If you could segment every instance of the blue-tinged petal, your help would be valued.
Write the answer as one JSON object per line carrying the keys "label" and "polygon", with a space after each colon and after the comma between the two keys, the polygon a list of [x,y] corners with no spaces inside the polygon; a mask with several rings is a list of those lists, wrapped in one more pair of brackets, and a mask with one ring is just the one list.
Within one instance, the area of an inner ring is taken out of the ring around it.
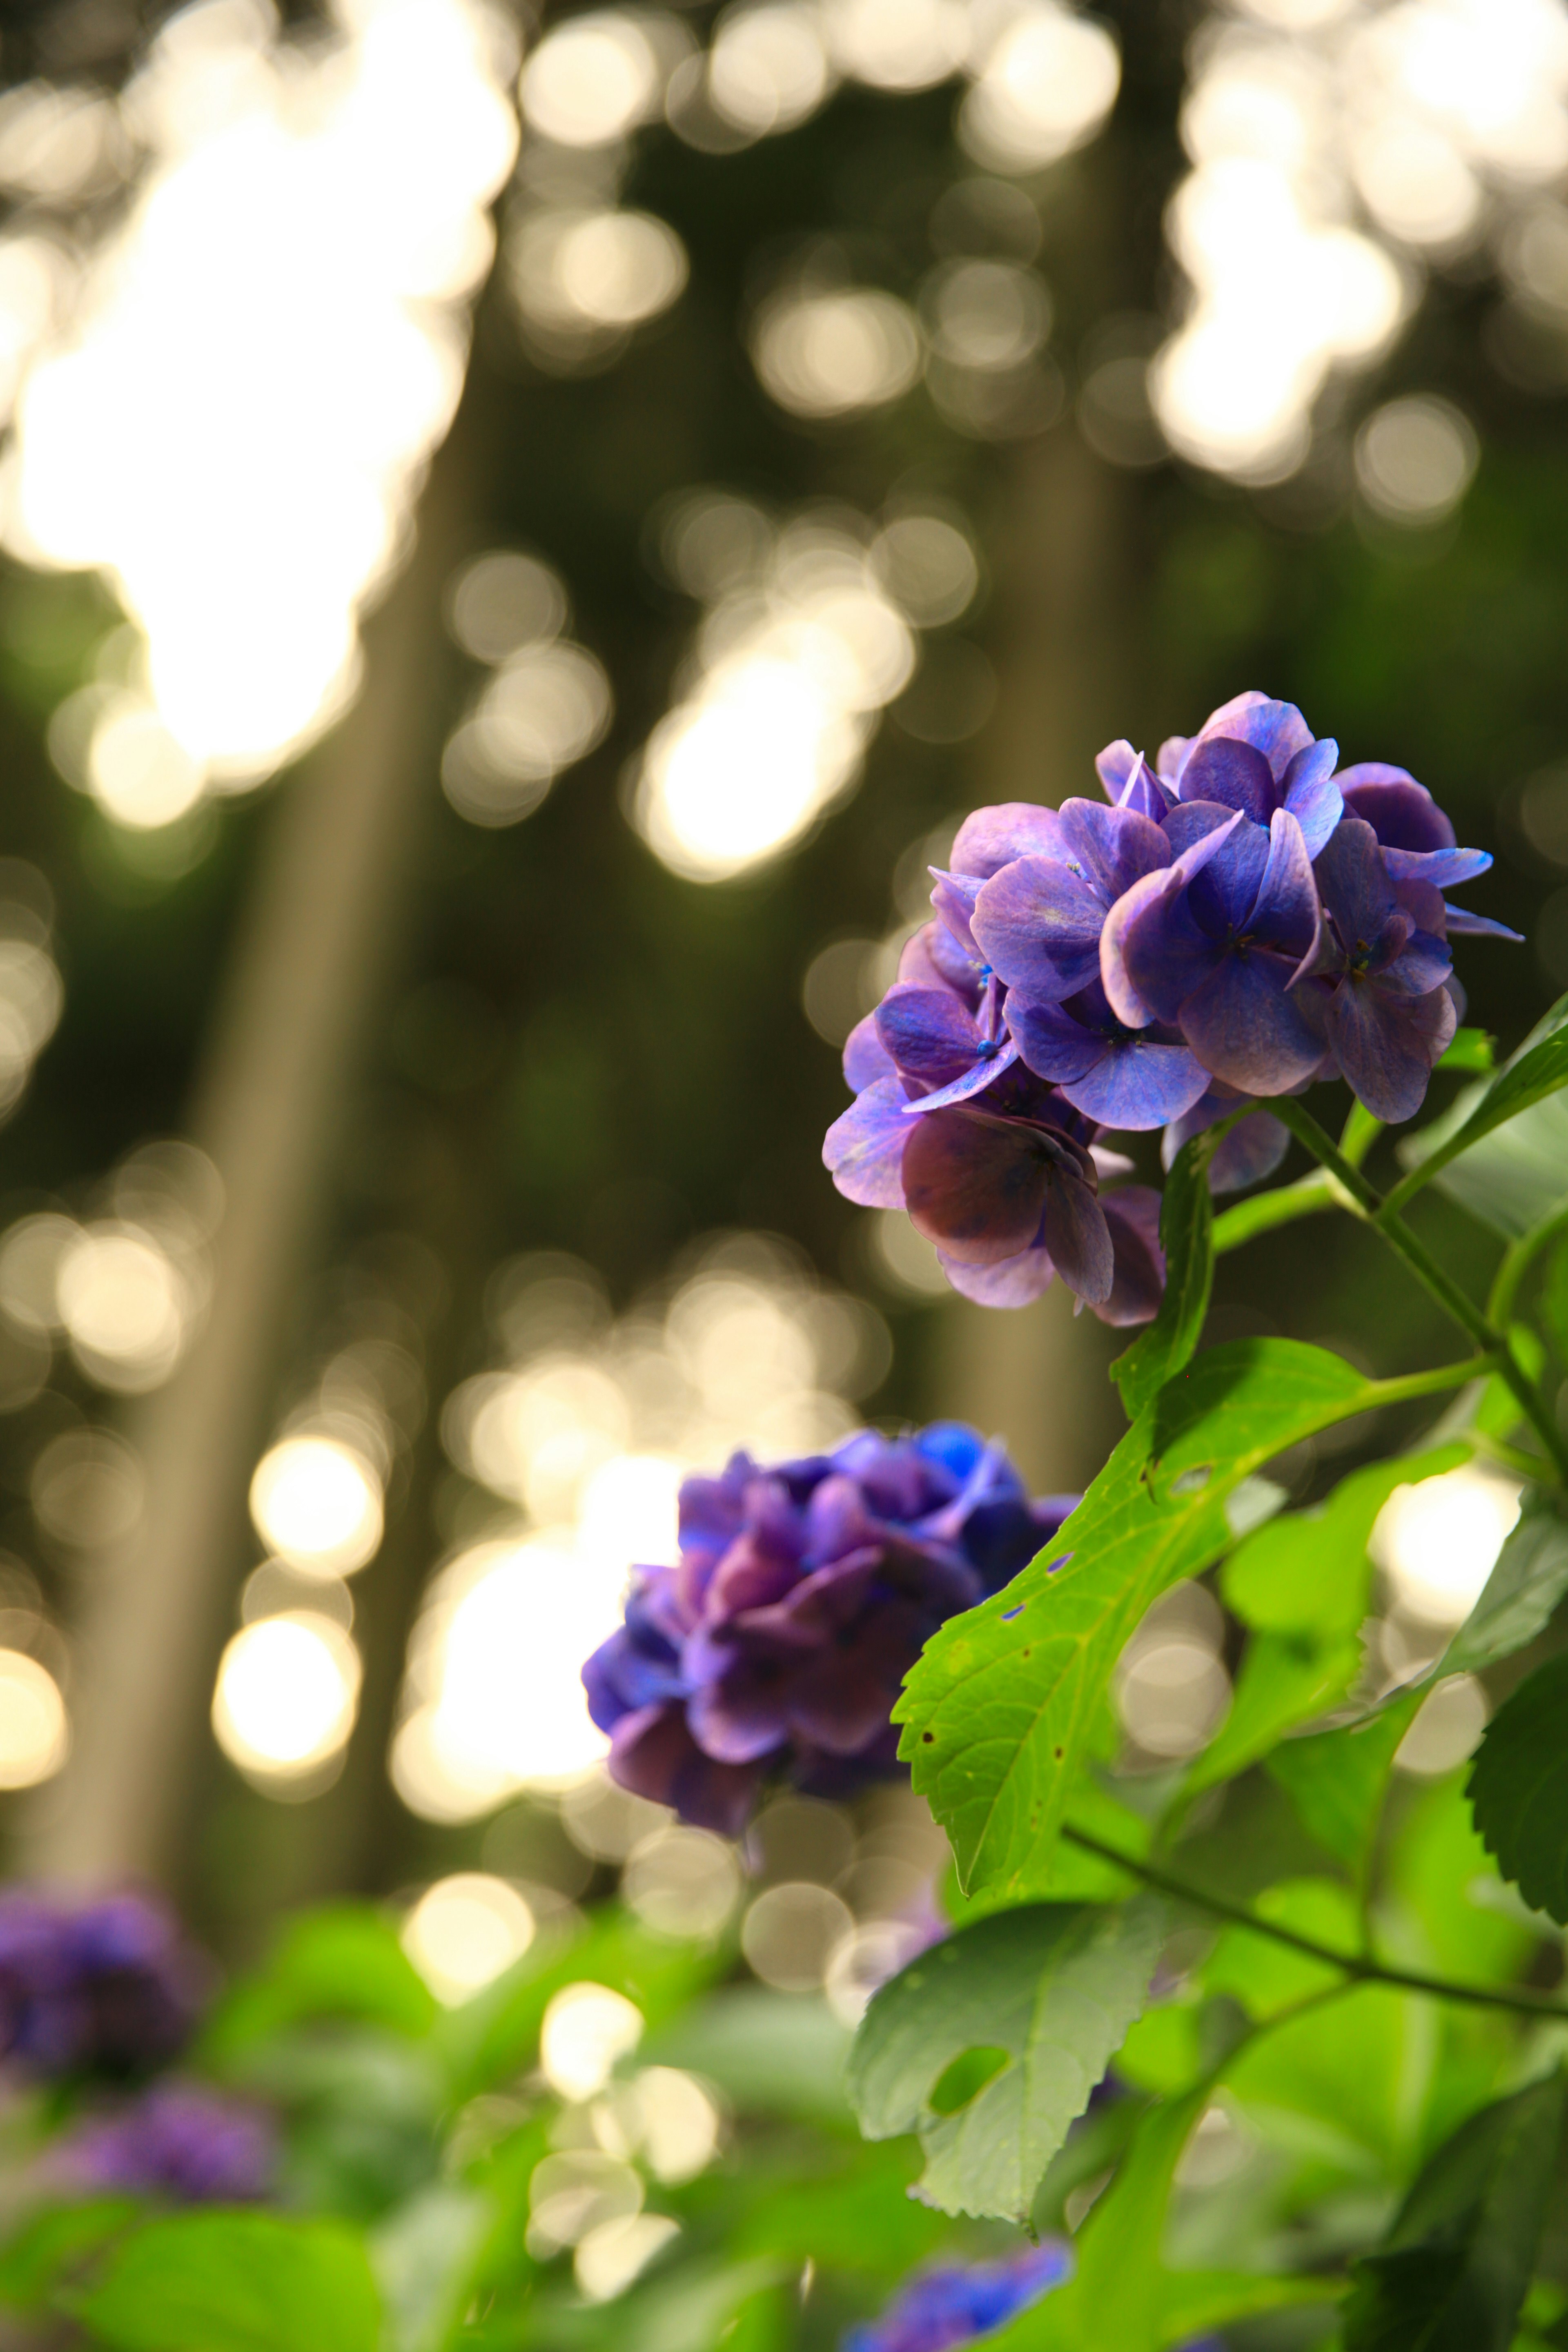
{"label": "blue-tinged petal", "polygon": [[1071,994],[1098,973],[1100,936],[1105,915],[1104,906],[1090,886],[1052,858],[1031,856],[1019,859],[982,885],[973,918],[975,937],[994,969],[1009,985],[1038,1002],[1055,1002]]}
{"label": "blue-tinged petal", "polygon": [[982,961],[961,947],[942,923],[932,921],[922,926],[905,943],[900,954],[897,980],[914,986],[951,989],[972,1010],[978,1006],[984,987]]}
{"label": "blue-tinged petal", "polygon": [[1455,846],[1456,836],[1452,824],[1428,792],[1404,769],[1376,761],[1358,763],[1341,771],[1337,778],[1347,813],[1371,824],[1384,846],[1417,851],[1432,851]]}
{"label": "blue-tinged petal", "polygon": [[[1242,1118],[1223,1140],[1209,1163],[1208,1179],[1210,1192],[1219,1196],[1263,1181],[1274,1173],[1285,1157],[1289,1139],[1289,1131],[1271,1113],[1257,1108]],[[1187,1140],[1239,1110],[1249,1097],[1222,1085],[1214,1085],[1192,1109],[1167,1128],[1161,1142],[1162,1164],[1167,1171],[1173,1167],[1178,1151]]]}
{"label": "blue-tinged petal", "polygon": [[692,1737],[683,1707],[668,1706],[642,1709],[616,1727],[608,1764],[609,1775],[622,1789],[675,1809],[683,1820],[731,1838],[740,1836],[754,1807],[761,1776],[760,1765],[734,1767],[708,1757]]}
{"label": "blue-tinged petal", "polygon": [[1261,826],[1267,826],[1276,801],[1274,778],[1267,757],[1250,744],[1223,737],[1206,740],[1201,736],[1190,753],[1180,782],[1183,801],[1210,801],[1241,812]]}
{"label": "blue-tinged petal", "polygon": [[1216,738],[1239,740],[1255,748],[1266,758],[1275,779],[1282,778],[1292,756],[1313,742],[1312,735],[1297,707],[1275,700],[1257,690],[1247,690],[1216,709],[1205,721],[1192,748]]}
{"label": "blue-tinged petal", "polygon": [[1173,789],[1178,783],[1194,739],[1173,736],[1163,740],[1157,751],[1154,765],[1160,779]]}
{"label": "blue-tinged petal", "polygon": [[1108,1049],[1105,1037],[1081,1024],[1060,1004],[1034,1004],[1015,993],[1009,996],[1006,1011],[1008,1025],[1027,1066],[1048,1083],[1064,1084],[1085,1077],[1098,1064]]}
{"label": "blue-tinged petal", "polygon": [[1247,929],[1269,861],[1270,839],[1268,817],[1260,826],[1241,815],[1227,836],[1194,879],[1190,900],[1192,914],[1201,929],[1225,940]]}
{"label": "blue-tinged petal", "polygon": [[1087,1304],[1097,1307],[1110,1299],[1115,1271],[1114,1249],[1106,1219],[1096,1194],[1088,1184],[1063,1171],[1053,1171],[1039,1227],[1040,1238],[1063,1282]]}
{"label": "blue-tinged petal", "polygon": [[1362,820],[1346,816],[1313,865],[1322,901],[1348,953],[1369,950],[1394,909],[1395,901],[1373,827]]}
{"label": "blue-tinged petal", "polygon": [[1099,1063],[1080,1080],[1061,1082],[1068,1100],[1077,1108],[1106,1127],[1123,1131],[1150,1131],[1180,1116],[1202,1096],[1209,1083],[1208,1074],[1185,1047],[1150,1041],[1148,1037],[1135,1034],[1104,1047]]}
{"label": "blue-tinged petal", "polygon": [[828,1129],[823,1145],[823,1160],[841,1194],[862,1206],[901,1209],[905,1202],[900,1170],[910,1129],[901,1114],[908,1097],[897,1077],[875,1081]]}
{"label": "blue-tinged petal", "polygon": [[1107,917],[1100,944],[1100,979],[1112,1011],[1125,1026],[1140,1029],[1155,1020],[1173,1021],[1182,1003],[1214,968],[1225,950],[1199,929],[1190,911],[1183,859],[1174,867],[1145,878],[1120,899]]}
{"label": "blue-tinged petal", "polygon": [[1248,937],[1294,956],[1299,965],[1310,965],[1316,954],[1321,931],[1321,909],[1310,855],[1300,824],[1290,810],[1277,810],[1271,822],[1267,862],[1246,928]]}
{"label": "blue-tinged petal", "polygon": [[1332,739],[1323,739],[1298,751],[1288,764],[1282,782],[1283,802],[1300,824],[1310,856],[1315,856],[1326,844],[1344,813],[1341,789],[1332,777],[1339,750]]}
{"label": "blue-tinged petal", "polygon": [[1401,996],[1420,997],[1445,986],[1452,971],[1452,956],[1444,940],[1416,929],[1385,965],[1373,967],[1373,974],[1383,987]]}
{"label": "blue-tinged petal", "polygon": [[1179,857],[1214,832],[1235,825],[1238,813],[1212,801],[1188,803],[1173,803],[1161,824],[1174,857]]}
{"label": "blue-tinged petal", "polygon": [[939,1248],[938,1256],[950,1283],[959,1294],[983,1306],[999,1308],[1020,1307],[1033,1303],[1051,1286],[1056,1271],[1048,1253],[1042,1247],[1033,1247],[990,1266],[965,1265]]}
{"label": "blue-tinged petal", "polygon": [[978,809],[965,818],[954,840],[951,859],[951,871],[984,881],[1020,856],[1052,856],[1060,854],[1060,835],[1055,810],[1033,803],[1011,803]]}
{"label": "blue-tinged petal", "polygon": [[1242,1091],[1266,1097],[1280,1095],[1313,1074],[1322,1057],[1322,1042],[1311,1030],[1294,996],[1287,993],[1293,969],[1289,960],[1257,949],[1231,953],[1183,1006],[1178,1024],[1196,1056],[1210,1073]]}
{"label": "blue-tinged petal", "polygon": [[907,1118],[935,1111],[979,1095],[1016,1061],[1019,1049],[1015,1040],[1009,1037],[997,1042],[981,1040],[976,1047],[977,1058],[966,1073],[930,1095],[905,1103],[903,1115]]}
{"label": "blue-tinged petal", "polygon": [[1490,854],[1480,850],[1455,847],[1423,853],[1384,846],[1382,853],[1385,868],[1392,879],[1426,882],[1442,891],[1458,887],[1488,872],[1494,862]]}
{"label": "blue-tinged petal", "polygon": [[1328,1032],[1340,1068],[1355,1095],[1375,1117],[1388,1123],[1413,1118],[1424,1101],[1430,1072],[1457,1027],[1457,1011],[1446,988],[1416,1000],[1400,999],[1386,992],[1378,982],[1346,981],[1333,994],[1327,1012]]}
{"label": "blue-tinged petal", "polygon": [[1096,757],[1095,767],[1108,800],[1113,804],[1121,804],[1125,791],[1135,776],[1142,762],[1142,756],[1126,739],[1119,739],[1104,748]]}
{"label": "blue-tinged petal", "polygon": [[1108,1298],[1095,1307],[1096,1315],[1105,1323],[1121,1328],[1147,1322],[1157,1313],[1165,1285],[1166,1264],[1159,1241],[1161,1195],[1153,1188],[1131,1184],[1104,1197],[1101,1203],[1112,1244],[1114,1258],[1113,1284]]}
{"label": "blue-tinged petal", "polygon": [[973,877],[930,867],[935,886],[931,894],[931,903],[941,923],[964,950],[974,954],[976,945],[971,929],[971,921],[979,883]]}
{"label": "blue-tinged petal", "polygon": [[847,1084],[857,1094],[878,1080],[895,1076],[895,1066],[878,1033],[876,1015],[872,1013],[864,1016],[850,1033],[843,1050],[843,1070]]}
{"label": "blue-tinged petal", "polygon": [[1172,795],[1143,758],[1124,740],[1119,740],[1097,755],[1096,767],[1108,799],[1117,807],[1130,810],[1159,822],[1171,803]]}
{"label": "blue-tinged petal", "polygon": [[1451,936],[1471,936],[1497,938],[1521,944],[1525,936],[1500,922],[1450,905],[1447,910],[1447,929]]}
{"label": "blue-tinged petal", "polygon": [[1016,1122],[993,1118],[961,1108],[950,1108],[910,1122],[903,1165],[906,1200],[912,1223],[930,1240],[964,1263],[991,1265],[1031,1244],[1038,1230],[1053,1169],[1036,1130]]}
{"label": "blue-tinged petal", "polygon": [[899,1070],[930,1087],[941,1087],[967,1073],[975,1057],[979,1036],[974,1020],[962,1002],[949,991],[921,989],[900,983],[889,990],[874,1015],[879,1038]]}
{"label": "blue-tinged petal", "polygon": [[1172,845],[1159,824],[1129,809],[1107,808],[1081,798],[1065,801],[1059,813],[1063,836],[1073,861],[1107,905],[1145,874],[1166,867],[1172,861]]}

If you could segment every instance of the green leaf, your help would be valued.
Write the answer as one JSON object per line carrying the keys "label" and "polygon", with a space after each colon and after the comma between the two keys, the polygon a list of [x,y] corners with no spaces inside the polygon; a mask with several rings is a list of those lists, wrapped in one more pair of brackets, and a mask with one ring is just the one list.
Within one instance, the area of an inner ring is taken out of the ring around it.
{"label": "green leaf", "polygon": [[306,2020],[346,2018],[373,2022],[411,2038],[426,2034],[437,2012],[437,2002],[401,1948],[395,1929],[384,1915],[372,1906],[342,1904],[310,1911],[290,1920],[261,1967],[233,1988],[213,2016],[203,2037],[203,2055],[208,2064],[224,2069],[280,2031]]}
{"label": "green leaf", "polygon": [[381,2326],[379,2303],[364,2245],[357,2234],[337,2222],[287,2220],[271,2215],[210,2210],[158,2219],[139,2229],[116,2250],[100,2284],[71,2305],[97,2337],[118,2352],[378,2352]]}
{"label": "green leaf", "polygon": [[1165,1182],[1161,1212],[1160,1238],[1166,1263],[1166,1283],[1156,1318],[1110,1367],[1130,1421],[1135,1418],[1165,1382],[1188,1364],[1196,1349],[1208,1308],[1214,1274],[1213,1212],[1207,1172],[1222,1132],[1217,1128],[1194,1137],[1181,1148]]}
{"label": "green leaf", "polygon": [[1345,2352],[1508,2352],[1529,2285],[1550,2195],[1563,2120],[1563,2080],[1556,2074],[1471,2116],[1424,2167],[1379,2252],[1357,2263],[1344,2315]]}
{"label": "green leaf", "polygon": [[1467,1784],[1476,1826],[1504,1876],[1518,1885],[1528,1905],[1568,1925],[1568,1652],[1550,1659],[1512,1693],[1489,1723]]}
{"label": "green leaf", "polygon": [[900,1752],[951,1836],[963,1884],[1023,1893],[1047,1859],[1122,1649],[1155,1597],[1180,1579],[1199,1574],[1229,1547],[1226,1498],[1280,1451],[1376,1402],[1380,1391],[1331,1352],[1283,1339],[1252,1339],[1206,1350],[1147,1407],[1046,1551],[1000,1594],[948,1622],[925,1648],[893,1713],[904,1727]]}
{"label": "green leaf", "polygon": [[[1568,1108],[1559,1104],[1560,1118],[1542,1117],[1539,1108],[1568,1085],[1568,998],[1558,1000],[1490,1084],[1464,1095],[1448,1118],[1407,1141],[1399,1155],[1410,1171],[1388,1199],[1395,1209],[1425,1183],[1437,1177],[1446,1192],[1507,1233],[1527,1231],[1551,1203],[1537,1199],[1542,1179],[1552,1183],[1552,1199],[1563,1196],[1564,1162],[1560,1141],[1554,1177],[1540,1162],[1542,1146],[1552,1133],[1568,1138]],[[1493,1143],[1478,1167],[1477,1149],[1505,1129],[1513,1139],[1507,1146]],[[1538,1202],[1520,1225],[1512,1223],[1526,1198]],[[1465,1174],[1455,1176],[1451,1163],[1468,1161]],[[1531,1126],[1521,1132],[1524,1114],[1533,1114]]]}
{"label": "green leaf", "polygon": [[1348,1635],[1355,1633],[1367,1614],[1372,1570],[1366,1547],[1377,1516],[1395,1490],[1458,1467],[1468,1459],[1473,1448],[1462,1441],[1414,1455],[1395,1457],[1353,1472],[1316,1509],[1276,1518],[1244,1539],[1227,1559],[1221,1575],[1221,1592],[1227,1605],[1249,1626],[1260,1631]]}
{"label": "green leaf", "polygon": [[1540,1294],[1539,1307],[1542,1319],[1560,1361],[1568,1365],[1568,1239],[1552,1250]]}
{"label": "green leaf", "polygon": [[102,2199],[85,2203],[47,2207],[30,2215],[0,2249],[0,2307],[31,2312],[42,2308],[58,2286],[65,2274],[82,2263],[134,2219],[141,2210],[135,2200]]}
{"label": "green leaf", "polygon": [[823,2000],[752,1984],[724,1989],[674,2016],[643,2042],[638,2058],[694,2072],[711,2080],[740,2112],[842,2125],[849,2119],[842,2076],[852,2037]]}
{"label": "green leaf", "polygon": [[928,2161],[915,2193],[949,2212],[1025,2220],[1046,2169],[1142,2006],[1164,1934],[1164,1908],[1151,1896],[1140,1896],[1121,1910],[1096,1911],[1074,1906],[1030,1906],[990,1915],[922,1954],[875,1995],[858,2033],[847,2070],[850,2095],[867,2137],[877,2139],[918,2130]]}
{"label": "green leaf", "polygon": [[1462,1027],[1458,1030],[1436,1065],[1437,1070],[1489,1074],[1494,1067],[1496,1038],[1479,1027]]}
{"label": "green leaf", "polygon": [[388,2352],[441,2352],[472,2300],[472,2282],[494,2223],[492,2204],[485,2195],[452,2180],[431,2183],[384,2218],[372,2237],[373,2269],[386,2305]]}
{"label": "green leaf", "polygon": [[1328,1852],[1359,1873],[1366,1861],[1394,1755],[1425,1696],[1424,1688],[1403,1694],[1380,1711],[1356,1723],[1285,1741],[1266,1759],[1265,1770],[1286,1790],[1305,1830]]}
{"label": "green leaf", "polygon": [[851,2161],[818,2170],[812,2178],[779,2181],[762,2175],[751,2184],[755,2203],[725,2240],[736,2255],[773,2255],[797,2271],[804,2263],[898,2278],[932,2253],[950,2233],[939,2215],[910,2195],[915,2145],[904,2139],[884,2148],[857,2144]]}
{"label": "green leaf", "polygon": [[1475,1671],[1517,1653],[1542,1631],[1568,1590],[1568,1523],[1547,1496],[1536,1495],[1527,1499],[1520,1519],[1506,1540],[1477,1604],[1439,1663],[1439,1674]]}
{"label": "green leaf", "polygon": [[1295,1727],[1322,1716],[1350,1690],[1363,1666],[1361,1644],[1354,1640],[1291,1633],[1259,1633],[1251,1636],[1235,1690],[1231,1708],[1218,1734],[1194,1760],[1182,1785],[1186,1795],[1231,1778],[1265,1756]]}

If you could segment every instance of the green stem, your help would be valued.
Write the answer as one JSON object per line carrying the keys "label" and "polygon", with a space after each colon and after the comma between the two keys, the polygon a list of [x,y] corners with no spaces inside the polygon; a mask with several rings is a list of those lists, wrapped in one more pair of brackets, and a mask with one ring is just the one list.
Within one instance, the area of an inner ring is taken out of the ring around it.
{"label": "green stem", "polygon": [[1421,1995],[1537,2018],[1568,2018],[1568,2006],[1521,1988],[1510,1990],[1479,1986],[1386,1965],[1368,1954],[1350,1955],[1260,1916],[1245,1906],[1200,1889],[1152,1865],[1135,1859],[1088,1833],[1065,1825],[1061,1834],[1069,1843],[1177,1901],[1186,1903],[1338,1970],[1358,1983],[1379,1983]]}
{"label": "green stem", "polygon": [[1342,1155],[1331,1139],[1299,1100],[1282,1096],[1273,1105],[1276,1114],[1340,1183],[1366,1219],[1404,1260],[1439,1306],[1482,1349],[1498,1354],[1498,1370],[1535,1430],[1557,1470],[1560,1483],[1568,1481],[1568,1445],[1538,1387],[1516,1358],[1507,1333],[1498,1330],[1484,1313],[1454,1281],[1355,1167]]}
{"label": "green stem", "polygon": [[1488,1300],[1488,1317],[1494,1326],[1506,1328],[1522,1276],[1540,1252],[1568,1228],[1568,1202],[1563,1203],[1510,1245],[1500,1266]]}
{"label": "green stem", "polygon": [[1317,1170],[1296,1182],[1262,1192],[1232,1206],[1215,1220],[1212,1241],[1215,1255],[1224,1254],[1263,1234],[1303,1217],[1321,1213],[1342,1204],[1341,1196],[1324,1171]]}

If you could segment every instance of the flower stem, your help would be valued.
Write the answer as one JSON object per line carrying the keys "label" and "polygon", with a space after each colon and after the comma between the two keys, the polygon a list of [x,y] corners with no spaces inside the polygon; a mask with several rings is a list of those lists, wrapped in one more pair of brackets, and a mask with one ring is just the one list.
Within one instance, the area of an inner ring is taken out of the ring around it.
{"label": "flower stem", "polygon": [[1542,1394],[1515,1356],[1510,1340],[1455,1282],[1354,1166],[1342,1154],[1333,1140],[1299,1100],[1282,1096],[1273,1103],[1274,1111],[1344,1190],[1361,1213],[1405,1261],[1438,1305],[1482,1349],[1498,1356],[1498,1370],[1535,1430],[1556,1469],[1559,1483],[1568,1482],[1568,1446]]}
{"label": "flower stem", "polygon": [[1564,1202],[1511,1244],[1505,1255],[1494,1280],[1488,1304],[1488,1318],[1500,1328],[1507,1326],[1522,1276],[1540,1252],[1568,1228],[1568,1202]]}
{"label": "flower stem", "polygon": [[1124,1853],[1085,1832],[1065,1825],[1061,1833],[1066,1841],[1156,1890],[1335,1969],[1357,1982],[1380,1983],[1403,1990],[1527,2016],[1568,2019],[1568,2005],[1524,1990],[1484,1987],[1387,1965],[1366,1953],[1348,1954],[1261,1916],[1244,1905],[1210,1893]]}

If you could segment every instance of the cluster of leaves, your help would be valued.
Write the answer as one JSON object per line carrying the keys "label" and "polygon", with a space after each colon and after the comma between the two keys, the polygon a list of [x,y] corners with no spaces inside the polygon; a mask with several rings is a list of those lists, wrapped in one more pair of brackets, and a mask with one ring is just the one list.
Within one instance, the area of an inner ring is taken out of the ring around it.
{"label": "cluster of leaves", "polygon": [[[196,2058],[205,2074],[269,2102],[282,2124],[285,2173],[272,2208],[158,2210],[123,2198],[69,2199],[13,2173],[0,2263],[0,2341],[130,2352],[606,2352],[633,2342],[647,2352],[769,2352],[837,2346],[847,2326],[878,2310],[904,2274],[937,2252],[998,2252],[1009,2233],[955,2225],[907,2194],[919,2151],[870,2145],[858,2133],[843,2087],[847,2035],[823,2001],[737,1982],[733,1942],[663,1939],[609,1905],[573,1928],[544,1934],[506,1975],[458,2008],[441,2008],[402,1950],[394,1923],[373,1906],[343,1905],[296,1916],[258,1970],[234,1985],[209,2022]],[[727,2144],[695,2179],[651,2187],[651,2200],[676,2228],[644,2277],[599,2304],[577,2291],[569,2251],[529,2250],[540,2163],[586,2139],[588,2105],[563,2101],[539,2071],[541,2029],[554,1995],[580,1984],[606,1986],[640,2009],[646,2033],[622,2074],[661,2064],[694,2073],[727,2116]]]}
{"label": "cluster of leaves", "polygon": [[[1166,1192],[1162,1233],[1172,1273],[1161,1316],[1114,1368],[1132,1425],[1058,1537],[1001,1595],[953,1621],[929,1644],[901,1698],[902,1752],[954,1847],[956,1930],[873,2000],[850,2059],[854,2101],[869,2135],[918,2134],[926,2158],[917,2193],[947,2210],[1047,2224],[1081,2200],[1075,2279],[993,2339],[1045,2352],[1156,2352],[1218,2326],[1238,2346],[1332,2341],[1349,2352],[1473,2351],[1568,2342],[1568,2265],[1561,2242],[1564,2003],[1555,1990],[1568,1907],[1568,1661],[1554,1616],[1568,1587],[1564,1451],[1551,1393],[1568,1360],[1568,999],[1497,1074],[1481,1037],[1461,1032],[1448,1066],[1481,1074],[1439,1124],[1399,1147],[1405,1174],[1383,1195],[1361,1173],[1381,1130],[1358,1109],[1337,1147],[1296,1104],[1281,1111],[1321,1162],[1312,1174],[1214,1216],[1205,1171],[1214,1132],[1185,1146]],[[1200,1348],[1216,1252],[1335,1207],[1363,1219],[1476,1345],[1446,1368],[1374,1380],[1331,1350],[1278,1339]],[[1368,1540],[1391,1495],[1472,1460],[1500,1465],[1521,1484],[1521,1514],[1469,1619],[1429,1665],[1386,1687],[1362,1639],[1376,1594]],[[1208,1576],[1228,1612],[1237,1655],[1232,1707],[1209,1745],[1169,1770],[1120,1771],[1112,1676],[1131,1634],[1173,1584]],[[1447,1391],[1436,1426],[1401,1412],[1402,1449],[1351,1471],[1310,1507],[1290,1510],[1268,1467],[1304,1440]],[[1394,1774],[1395,1755],[1432,1689],[1458,1672],[1484,1677],[1494,1713],[1473,1764],[1426,1784]],[[1405,1220],[1405,1205],[1434,1181],[1508,1243],[1487,1307],[1464,1297]]]}

